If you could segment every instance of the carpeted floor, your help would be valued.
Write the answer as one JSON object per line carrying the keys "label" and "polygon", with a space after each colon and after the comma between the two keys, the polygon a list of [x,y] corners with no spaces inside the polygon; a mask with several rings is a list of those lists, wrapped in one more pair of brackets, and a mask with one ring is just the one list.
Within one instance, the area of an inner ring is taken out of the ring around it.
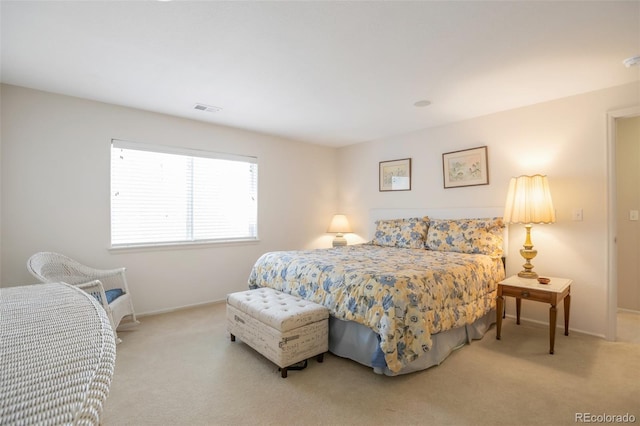
{"label": "carpeted floor", "polygon": [[617,314],[617,329],[616,340],[625,342],[638,343],[640,344],[640,314],[635,312],[619,310]]}
{"label": "carpeted floor", "polygon": [[577,416],[632,415],[640,423],[640,344],[607,341],[573,332],[567,337],[558,329],[554,355],[548,355],[548,328],[542,325],[526,323],[518,326],[509,317],[503,322],[502,341],[495,340],[495,327],[483,338],[455,352],[439,366],[417,373],[395,377],[380,376],[352,361],[327,354],[324,363],[310,361],[307,370],[290,372],[288,378],[282,380],[275,366],[240,341],[231,343],[225,330],[225,304],[217,304],[143,318],[141,325],[129,331],[118,332],[123,341],[117,348],[116,370],[102,419],[102,425],[374,425],[575,425]]}

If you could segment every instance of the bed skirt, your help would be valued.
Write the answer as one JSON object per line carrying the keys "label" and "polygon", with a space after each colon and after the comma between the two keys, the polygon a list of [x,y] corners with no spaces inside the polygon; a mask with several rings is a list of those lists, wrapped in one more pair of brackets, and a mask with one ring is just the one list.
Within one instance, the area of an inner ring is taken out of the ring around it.
{"label": "bed skirt", "polygon": [[378,335],[365,326],[355,322],[337,319],[331,316],[329,318],[329,351],[338,356],[353,360],[368,367],[372,367],[375,373],[393,376],[419,371],[441,363],[455,350],[474,340],[481,339],[496,321],[496,314],[494,309],[471,324],[436,334],[431,336],[433,344],[430,350],[395,374],[384,365],[384,358],[380,348]]}

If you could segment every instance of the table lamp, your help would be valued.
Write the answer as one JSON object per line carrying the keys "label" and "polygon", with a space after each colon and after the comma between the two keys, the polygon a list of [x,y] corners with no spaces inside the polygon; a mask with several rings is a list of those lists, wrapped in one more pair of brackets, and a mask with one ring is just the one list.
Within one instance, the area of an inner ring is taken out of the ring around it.
{"label": "table lamp", "polygon": [[337,214],[333,216],[327,232],[330,233],[335,233],[337,234],[333,241],[333,247],[346,246],[347,242],[342,233],[347,233],[352,232],[348,221],[346,216],[342,214]]}
{"label": "table lamp", "polygon": [[531,261],[537,254],[537,250],[533,249],[530,234],[532,224],[549,223],[555,223],[555,213],[549,188],[547,177],[539,174],[531,176],[521,176],[511,179],[509,186],[503,219],[507,223],[521,223],[525,225],[526,233],[526,239],[520,254],[525,260],[524,269],[517,275],[524,278],[537,278],[538,274],[532,271],[533,267]]}

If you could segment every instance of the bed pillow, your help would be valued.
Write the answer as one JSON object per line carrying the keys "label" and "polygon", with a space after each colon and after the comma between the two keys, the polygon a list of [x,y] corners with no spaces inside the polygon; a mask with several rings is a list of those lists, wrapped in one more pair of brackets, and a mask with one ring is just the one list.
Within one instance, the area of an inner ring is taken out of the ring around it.
{"label": "bed pillow", "polygon": [[376,221],[376,230],[372,244],[384,246],[407,248],[417,248],[424,249],[429,225],[429,217],[423,217],[421,218],[397,219]]}
{"label": "bed pillow", "polygon": [[445,219],[431,219],[429,224],[426,243],[427,249],[437,251],[446,251],[475,254],[484,254],[494,256],[502,256],[503,252],[503,231],[505,226],[501,217],[496,218],[476,219],[459,219],[455,220]]}

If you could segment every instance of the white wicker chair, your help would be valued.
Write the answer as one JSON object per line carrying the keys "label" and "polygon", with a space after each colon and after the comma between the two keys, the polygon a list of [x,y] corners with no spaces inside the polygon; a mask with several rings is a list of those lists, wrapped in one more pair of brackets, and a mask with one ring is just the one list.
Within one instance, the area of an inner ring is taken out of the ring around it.
{"label": "white wicker chair", "polygon": [[[127,284],[124,267],[106,270],[91,268],[61,254],[52,252],[39,252],[30,257],[27,263],[27,268],[31,274],[44,283],[55,282],[64,282],[78,287],[97,298],[107,313],[117,342],[122,342],[117,336],[116,330],[123,318],[129,316],[134,324],[139,324],[134,310],[131,296]],[[108,302],[110,298],[114,299]]]}

